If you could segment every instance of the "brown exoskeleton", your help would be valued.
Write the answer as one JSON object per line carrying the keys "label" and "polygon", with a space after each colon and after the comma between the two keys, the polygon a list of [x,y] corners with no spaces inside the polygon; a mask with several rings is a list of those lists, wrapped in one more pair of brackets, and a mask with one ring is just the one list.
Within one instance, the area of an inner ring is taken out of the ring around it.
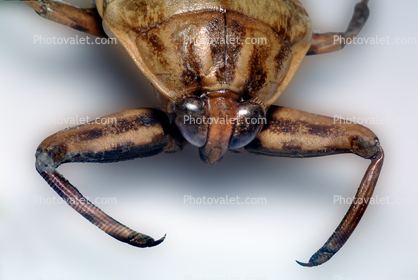
{"label": "brown exoskeleton", "polygon": [[123,242],[139,247],[150,247],[161,243],[164,238],[157,240],[124,226],[106,214],[90,202],[56,170],[59,165],[68,162],[110,162],[150,156],[163,152],[176,152],[187,142],[199,148],[201,158],[208,163],[218,162],[228,150],[243,150],[264,155],[291,157],[313,157],[344,153],[353,153],[371,161],[357,192],[355,201],[335,231],[327,241],[311,258],[308,263],[298,263],[305,266],[315,266],[326,262],[342,247],[356,227],[365,211],[376,184],[383,162],[383,151],[374,133],[361,125],[336,122],[331,118],[273,105],[292,79],[305,55],[322,54],[342,49],[344,40],[335,40],[336,35],[346,40],[357,35],[367,20],[369,13],[367,0],[361,0],[356,6],[352,20],[345,32],[320,34],[312,33],[310,20],[299,0],[262,0],[254,1],[240,0],[96,0],[96,8],[84,9],[51,0],[28,1],[28,3],[41,16],[97,36],[113,36],[117,38],[143,73],[160,93],[162,102],[161,109],[134,109],[112,115],[117,123],[95,122],[64,130],[49,137],[41,143],[36,153],[36,169],[52,188],[78,212],[106,233]]}

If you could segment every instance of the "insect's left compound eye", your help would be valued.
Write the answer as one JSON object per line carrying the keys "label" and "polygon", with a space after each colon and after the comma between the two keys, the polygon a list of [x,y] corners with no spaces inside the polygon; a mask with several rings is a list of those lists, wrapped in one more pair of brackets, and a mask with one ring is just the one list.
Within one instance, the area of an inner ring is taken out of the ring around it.
{"label": "insect's left compound eye", "polygon": [[266,123],[265,111],[260,105],[250,102],[246,102],[240,104],[237,114],[236,121],[233,134],[230,140],[229,149],[238,149],[243,147],[250,143],[254,139],[258,133]]}
{"label": "insect's left compound eye", "polygon": [[175,122],[177,126],[180,130],[183,136],[187,141],[193,145],[198,147],[202,147],[206,143],[208,131],[208,124],[206,120],[206,114],[205,105],[206,100],[201,98],[195,97],[189,97],[180,102],[175,105]]}

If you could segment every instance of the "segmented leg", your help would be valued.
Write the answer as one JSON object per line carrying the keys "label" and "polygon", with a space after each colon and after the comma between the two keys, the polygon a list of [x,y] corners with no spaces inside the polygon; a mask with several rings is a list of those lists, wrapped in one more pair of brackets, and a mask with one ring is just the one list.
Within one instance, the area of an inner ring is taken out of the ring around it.
{"label": "segmented leg", "polygon": [[59,23],[70,27],[83,32],[89,33],[96,36],[101,37],[106,37],[102,27],[102,21],[96,9],[94,8],[78,8],[64,3],[59,1],[49,0],[30,0],[25,2],[30,6],[41,16],[45,18]]}
{"label": "segmented leg", "polygon": [[310,50],[308,51],[308,55],[323,54],[336,51],[344,48],[346,40],[357,36],[365,24],[369,16],[368,0],[363,0],[356,5],[353,16],[346,31],[344,32],[338,32],[324,33],[320,34],[316,33],[313,34],[312,43]]}
{"label": "segmented leg", "polygon": [[106,233],[119,240],[138,247],[148,247],[157,245],[162,242],[164,238],[157,240],[129,228],[113,219],[89,201],[55,169],[60,165],[69,162],[111,162],[155,155],[163,151],[168,152],[175,151],[178,147],[174,139],[169,135],[168,126],[168,120],[165,114],[156,110],[144,109],[131,110],[101,118],[90,123],[56,133],[43,141],[38,148],[36,154],[36,169],[47,182],[69,205],[83,216]]}
{"label": "segmented leg", "polygon": [[383,151],[375,134],[363,126],[355,124],[347,124],[330,118],[307,113],[292,109],[274,106],[269,110],[268,124],[259,134],[255,140],[246,147],[248,151],[265,155],[291,157],[311,157],[329,155],[341,153],[352,153],[371,160],[370,164],[360,184],[353,203],[337,228],[327,241],[310,259],[308,263],[297,262],[304,266],[317,266],[329,260],[344,244],[357,226],[367,207],[378,179],[382,167],[384,155]]}

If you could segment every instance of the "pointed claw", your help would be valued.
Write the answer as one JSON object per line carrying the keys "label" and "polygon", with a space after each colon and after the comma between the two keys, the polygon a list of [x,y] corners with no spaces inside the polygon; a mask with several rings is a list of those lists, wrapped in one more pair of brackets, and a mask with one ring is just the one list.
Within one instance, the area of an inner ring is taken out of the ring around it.
{"label": "pointed claw", "polygon": [[295,261],[300,265],[306,267],[311,267],[318,266],[328,261],[336,252],[333,252],[323,247],[314,254],[310,259],[308,263],[302,263],[304,262]]}
{"label": "pointed claw", "polygon": [[313,267],[314,265],[310,263],[306,263],[302,262],[296,260],[296,262],[300,265],[304,267]]}
{"label": "pointed claw", "polygon": [[156,246],[163,242],[166,236],[166,234],[161,238],[157,240],[155,240],[151,237],[140,233],[136,233],[133,237],[129,239],[128,244],[132,245],[133,246],[139,247],[141,248],[152,247]]}
{"label": "pointed claw", "polygon": [[156,240],[152,246],[148,246],[151,247],[156,246],[163,242],[165,240],[166,236],[166,234],[164,234],[164,236],[157,240]]}

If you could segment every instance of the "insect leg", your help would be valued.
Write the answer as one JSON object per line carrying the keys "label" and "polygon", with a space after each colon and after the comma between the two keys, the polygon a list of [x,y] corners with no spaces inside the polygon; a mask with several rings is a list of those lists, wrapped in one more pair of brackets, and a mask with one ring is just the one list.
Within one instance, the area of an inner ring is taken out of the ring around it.
{"label": "insect leg", "polygon": [[69,162],[111,162],[155,155],[161,152],[175,152],[179,147],[176,141],[170,135],[168,129],[168,120],[165,114],[157,110],[145,109],[131,110],[101,118],[89,123],[61,131],[45,139],[38,148],[36,154],[36,169],[54,190],[75,210],[88,220],[106,233],[119,240],[138,247],[149,247],[157,245],[162,242],[164,238],[157,240],[129,228],[115,220],[89,201],[69,182],[56,170],[59,165]]}
{"label": "insect leg", "polygon": [[80,8],[64,3],[60,1],[48,0],[29,0],[25,2],[34,9],[36,13],[45,18],[59,23],[70,27],[83,32],[89,33],[96,36],[101,37],[106,37],[101,24],[102,21],[96,9],[94,8]]}
{"label": "insect leg", "polygon": [[310,50],[308,51],[308,55],[312,55],[330,53],[344,48],[346,40],[354,38],[358,35],[365,24],[369,16],[368,0],[363,0],[356,5],[352,18],[346,31],[344,32],[317,33],[314,33],[312,39],[312,44]]}
{"label": "insect leg", "polygon": [[348,211],[332,235],[326,242],[310,259],[308,263],[297,262],[304,266],[317,266],[329,260],[344,244],[357,226],[367,207],[378,179],[382,167],[384,155],[378,140],[374,133],[365,127],[357,124],[348,124],[340,120],[311,114],[288,108],[273,106],[269,112],[268,123],[253,142],[246,147],[248,151],[265,155],[289,157],[312,157],[329,155],[341,153],[352,153],[372,161],[371,162],[361,182],[353,202]]}

